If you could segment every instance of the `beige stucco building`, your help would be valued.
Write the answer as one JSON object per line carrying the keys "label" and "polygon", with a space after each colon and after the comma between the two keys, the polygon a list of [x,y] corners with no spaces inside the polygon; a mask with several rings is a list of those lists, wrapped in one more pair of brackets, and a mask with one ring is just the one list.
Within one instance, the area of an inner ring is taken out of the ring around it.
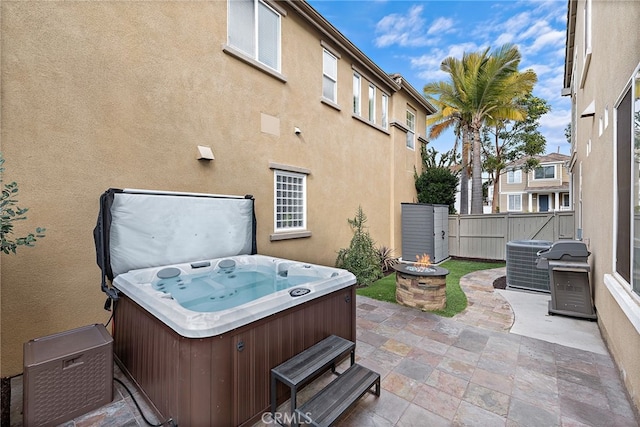
{"label": "beige stucco building", "polygon": [[499,182],[500,195],[499,200],[500,212],[544,212],[564,210],[570,210],[570,177],[568,169],[568,156],[558,153],[551,153],[546,155],[535,156],[539,163],[533,170],[526,171],[522,168],[527,159],[520,159],[507,165],[501,174]]}
{"label": "beige stucco building", "polygon": [[573,206],[578,230],[591,251],[592,282],[600,329],[636,407],[640,406],[640,271],[640,224],[638,217],[640,202],[640,161],[638,155],[640,140],[640,38],[637,33],[640,20],[640,3],[635,1],[621,1],[569,0],[568,5],[568,23],[564,83],[564,94],[572,98],[572,142],[570,170],[573,176]]}
{"label": "beige stucco building", "polygon": [[[84,2],[0,2],[2,49],[1,149],[6,159],[5,182],[18,181],[20,206],[29,207],[28,220],[17,225],[16,236],[24,235],[39,226],[48,230],[35,248],[20,248],[17,255],[1,255],[1,376],[5,378],[22,372],[22,346],[28,339],[107,320],[92,236],[100,194],[110,187],[229,194],[252,194],[256,201],[258,253],[333,266],[338,249],[348,246],[352,233],[347,221],[361,205],[368,218],[369,232],[379,245],[401,248],[400,202],[415,202],[414,171],[420,168],[420,144],[426,143],[426,115],[435,110],[403,77],[384,72],[304,1],[262,1],[233,4],[223,1],[177,2],[152,1]],[[277,184],[289,185],[294,191],[286,196],[276,195]],[[247,15],[256,18],[253,27],[245,25]],[[278,217],[276,210],[293,206]]]}

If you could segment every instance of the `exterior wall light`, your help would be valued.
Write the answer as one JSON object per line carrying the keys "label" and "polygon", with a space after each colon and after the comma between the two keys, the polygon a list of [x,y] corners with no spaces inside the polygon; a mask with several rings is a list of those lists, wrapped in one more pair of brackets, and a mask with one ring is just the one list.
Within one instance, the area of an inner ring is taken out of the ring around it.
{"label": "exterior wall light", "polygon": [[207,146],[199,146],[201,145],[197,146],[198,150],[198,154],[197,159],[200,160],[208,160],[206,161],[214,160],[215,158],[212,151],[211,147]]}

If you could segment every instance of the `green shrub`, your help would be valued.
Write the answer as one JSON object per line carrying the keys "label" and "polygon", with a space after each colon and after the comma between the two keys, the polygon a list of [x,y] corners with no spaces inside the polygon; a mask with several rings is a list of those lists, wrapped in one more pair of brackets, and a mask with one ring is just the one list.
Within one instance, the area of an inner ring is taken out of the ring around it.
{"label": "green shrub", "polygon": [[383,275],[380,265],[380,259],[373,240],[364,226],[367,220],[366,216],[363,212],[359,205],[355,218],[347,220],[354,233],[349,248],[339,250],[336,262],[336,267],[346,269],[355,275],[358,284],[362,286],[368,286]]}
{"label": "green shrub", "polygon": [[393,257],[393,250],[385,246],[381,246],[377,248],[378,255],[381,269],[384,274],[392,270],[393,266],[399,262],[397,257]]}
{"label": "green shrub", "polygon": [[[18,207],[16,198],[19,190],[16,181],[9,184],[4,184],[0,201],[0,233],[1,245],[0,249],[4,254],[16,253],[18,246],[25,246],[30,247],[35,245],[37,238],[44,238],[45,229],[40,227],[36,228],[35,233],[30,233],[23,237],[18,237],[13,240],[9,239],[13,232],[14,222],[27,219],[25,215],[29,208],[22,208]],[[4,171],[3,165],[5,160],[0,152],[0,183],[2,183],[2,175]]]}

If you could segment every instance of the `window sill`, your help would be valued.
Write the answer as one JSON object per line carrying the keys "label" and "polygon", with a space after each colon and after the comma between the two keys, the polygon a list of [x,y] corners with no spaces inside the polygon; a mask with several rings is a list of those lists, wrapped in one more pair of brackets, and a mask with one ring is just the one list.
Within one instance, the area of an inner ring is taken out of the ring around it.
{"label": "window sill", "polygon": [[625,315],[638,333],[640,333],[640,301],[638,297],[632,294],[627,284],[623,284],[612,275],[610,274],[604,274],[604,283],[607,289]]}
{"label": "window sill", "polygon": [[287,232],[275,233],[270,235],[270,241],[290,240],[291,239],[306,238],[311,237],[312,234],[311,231],[296,231],[294,232]]}
{"label": "window sill", "polygon": [[230,46],[225,44],[222,48],[223,52],[251,66],[256,69],[265,73],[271,76],[284,83],[286,83],[287,79],[284,75],[277,71],[270,68],[247,55],[240,51]]}
{"label": "window sill", "polygon": [[341,111],[341,107],[339,105],[328,99],[323,97],[322,96],[320,102],[338,111]]}
{"label": "window sill", "polygon": [[352,114],[352,118],[353,118],[377,130],[390,136],[390,132],[387,130],[378,125],[368,121],[361,117],[355,114]]}

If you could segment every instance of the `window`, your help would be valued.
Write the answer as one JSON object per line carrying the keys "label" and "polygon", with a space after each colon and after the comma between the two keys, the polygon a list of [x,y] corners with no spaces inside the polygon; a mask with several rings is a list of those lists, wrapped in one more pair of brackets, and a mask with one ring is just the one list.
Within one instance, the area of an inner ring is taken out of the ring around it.
{"label": "window", "polygon": [[337,104],[337,58],[327,50],[323,48],[323,77],[322,96],[327,99]]}
{"label": "window", "polygon": [[415,114],[411,111],[407,109],[406,118],[407,133],[406,136],[406,146],[411,149],[415,149]]}
{"label": "window", "polygon": [[275,186],[274,190],[275,198],[275,214],[274,219],[276,232],[283,232],[301,230],[306,229],[306,175],[304,174],[278,170],[274,170],[275,178],[274,182]]}
{"label": "window", "polygon": [[521,206],[522,199],[522,195],[520,194],[512,194],[508,195],[508,211],[521,211],[522,209],[522,204]]}
{"label": "window", "polygon": [[381,100],[382,117],[381,118],[381,125],[383,129],[388,129],[388,105],[389,97],[385,94],[383,94]]}
{"label": "window", "polygon": [[376,122],[375,117],[376,116],[375,105],[376,90],[374,86],[373,85],[369,85],[369,89],[368,93],[369,97],[368,106],[369,122],[374,123]]}
{"label": "window", "polygon": [[562,195],[562,203],[561,207],[565,210],[569,209],[570,207],[570,197],[568,193],[566,193]]}
{"label": "window", "polygon": [[522,171],[519,169],[515,170],[511,170],[507,172],[507,182],[508,184],[512,184],[521,183],[522,181]]}
{"label": "window", "polygon": [[640,143],[640,120],[634,118],[640,116],[640,70],[637,70],[631,85],[624,95],[614,114],[616,121],[616,161],[617,195],[618,202],[616,228],[616,271],[630,285],[636,294],[640,294],[640,158],[636,148]]}
{"label": "window", "polygon": [[360,116],[361,114],[361,87],[360,76],[354,72],[353,79],[353,114]]}
{"label": "window", "polygon": [[280,14],[263,2],[258,0],[228,0],[228,44],[261,63],[275,70],[280,71]]}
{"label": "window", "polygon": [[555,167],[554,165],[550,165],[548,166],[541,166],[536,168],[534,172],[534,179],[554,179],[555,177]]}

